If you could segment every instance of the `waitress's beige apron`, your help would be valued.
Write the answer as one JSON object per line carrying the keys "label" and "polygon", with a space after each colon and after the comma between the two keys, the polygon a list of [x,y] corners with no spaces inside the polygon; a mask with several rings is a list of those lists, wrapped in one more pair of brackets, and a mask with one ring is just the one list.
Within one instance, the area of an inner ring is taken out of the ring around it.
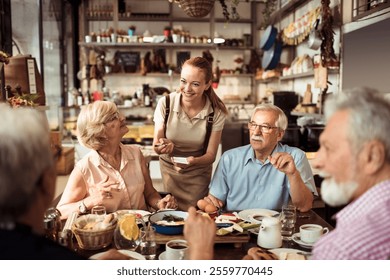
{"label": "waitress's beige apron", "polygon": [[211,178],[212,170],[212,165],[202,166],[194,166],[178,171],[175,170],[173,164],[160,157],[160,167],[163,183],[166,191],[172,194],[176,199],[178,203],[178,210],[187,211],[190,206],[196,207],[197,201],[208,195],[208,189]]}

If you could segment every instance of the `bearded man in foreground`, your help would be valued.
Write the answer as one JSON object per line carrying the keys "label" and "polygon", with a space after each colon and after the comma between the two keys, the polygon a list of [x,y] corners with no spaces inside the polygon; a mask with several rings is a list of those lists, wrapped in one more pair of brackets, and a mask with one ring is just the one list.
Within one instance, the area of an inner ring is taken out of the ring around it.
{"label": "bearded man in foreground", "polygon": [[343,209],[336,214],[336,228],[321,238],[314,246],[312,259],[347,259],[351,260],[360,259],[388,259],[390,255],[390,139],[389,135],[390,127],[390,102],[381,95],[376,93],[371,90],[363,88],[354,90],[333,96],[325,104],[325,116],[327,120],[326,128],[320,137],[320,148],[316,157],[315,168],[319,169],[324,180],[321,187],[321,196],[326,203],[334,207],[346,205]]}

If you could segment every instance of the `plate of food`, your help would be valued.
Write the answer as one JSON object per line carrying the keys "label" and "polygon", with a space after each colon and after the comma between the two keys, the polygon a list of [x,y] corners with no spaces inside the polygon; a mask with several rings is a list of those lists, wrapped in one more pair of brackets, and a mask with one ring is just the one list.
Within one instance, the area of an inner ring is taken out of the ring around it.
{"label": "plate of food", "polygon": [[[132,260],[145,260],[145,257],[142,255],[136,252],[128,250],[117,250],[121,253],[129,257],[131,261]],[[97,260],[106,252],[101,252],[96,254],[95,254],[90,257],[89,259],[93,260]]]}
{"label": "plate of food", "polygon": [[248,209],[238,212],[238,216],[243,220],[248,222],[253,223],[261,224],[262,219],[265,217],[275,217],[279,215],[279,212],[273,210],[265,209]]}
{"label": "plate of food", "polygon": [[273,249],[267,250],[277,256],[279,260],[305,260],[308,253],[301,250],[294,249],[290,248],[275,248],[277,249]]}
{"label": "plate of food", "polygon": [[119,218],[124,215],[127,214],[134,214],[137,218],[141,219],[141,218],[145,221],[143,222],[147,222],[148,220],[149,215],[151,215],[151,212],[143,210],[129,210],[125,209],[127,210],[119,210],[115,212]]}
{"label": "plate of food", "polygon": [[167,211],[161,211],[154,213],[149,216],[149,220],[150,224],[156,228],[156,232],[162,234],[172,235],[181,234],[183,231],[184,224],[186,219],[188,215],[188,212],[173,210],[169,210]]}

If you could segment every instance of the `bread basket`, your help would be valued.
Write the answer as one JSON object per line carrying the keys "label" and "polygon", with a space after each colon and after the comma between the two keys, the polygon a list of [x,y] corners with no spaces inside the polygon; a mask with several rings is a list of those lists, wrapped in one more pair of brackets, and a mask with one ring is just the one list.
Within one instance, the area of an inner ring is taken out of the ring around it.
{"label": "bread basket", "polygon": [[84,223],[77,220],[84,219],[89,219],[85,217],[90,215],[86,215],[78,218],[72,226],[72,231],[75,236],[77,241],[80,248],[86,250],[96,250],[104,248],[108,246],[112,243],[113,235],[117,223],[115,222],[104,228],[100,229],[85,229],[77,225]]}

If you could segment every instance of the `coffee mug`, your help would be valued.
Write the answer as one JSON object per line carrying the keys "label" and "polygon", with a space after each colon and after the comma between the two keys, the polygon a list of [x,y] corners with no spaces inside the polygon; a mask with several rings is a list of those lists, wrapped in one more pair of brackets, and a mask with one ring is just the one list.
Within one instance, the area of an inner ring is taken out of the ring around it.
{"label": "coffee mug", "polygon": [[188,249],[188,244],[186,240],[178,239],[174,240],[171,240],[166,243],[166,259],[171,260],[180,260],[187,259]]}
{"label": "coffee mug", "polygon": [[324,229],[321,225],[315,224],[305,224],[300,226],[300,238],[303,242],[308,243],[314,243],[324,234],[328,233],[330,231],[329,230],[326,226]]}

